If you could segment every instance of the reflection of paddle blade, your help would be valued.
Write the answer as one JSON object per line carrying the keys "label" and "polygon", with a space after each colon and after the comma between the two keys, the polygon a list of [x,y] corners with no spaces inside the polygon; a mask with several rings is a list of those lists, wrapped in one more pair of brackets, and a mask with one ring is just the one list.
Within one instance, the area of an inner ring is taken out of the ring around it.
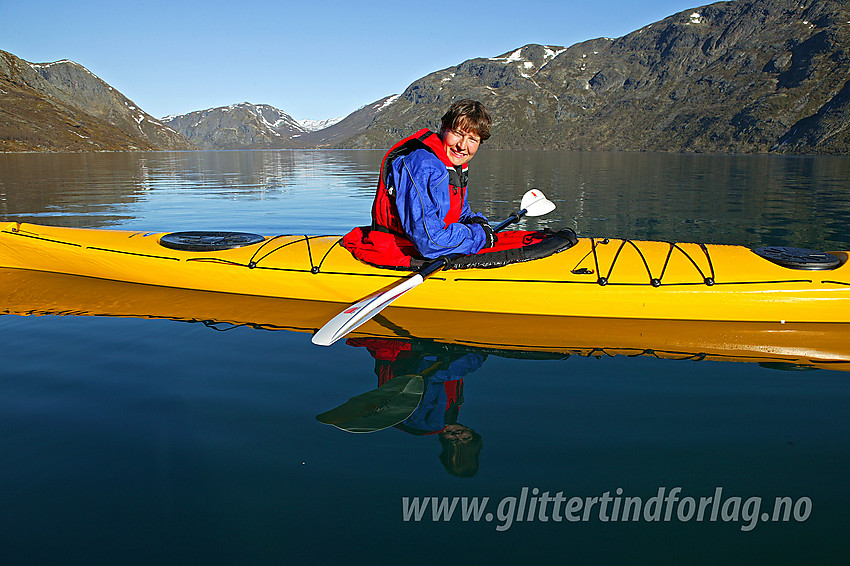
{"label": "reflection of paddle blade", "polygon": [[351,398],[341,406],[321,414],[316,417],[322,423],[332,425],[349,432],[362,433],[378,431],[398,424],[410,416],[419,404],[424,388],[424,381],[421,375],[404,375],[395,377],[376,389]]}

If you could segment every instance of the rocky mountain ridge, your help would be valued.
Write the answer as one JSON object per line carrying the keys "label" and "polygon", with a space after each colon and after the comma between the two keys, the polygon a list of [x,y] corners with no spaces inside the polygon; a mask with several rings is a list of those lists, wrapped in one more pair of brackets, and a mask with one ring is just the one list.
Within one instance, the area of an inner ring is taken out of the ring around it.
{"label": "rocky mountain ridge", "polygon": [[343,147],[384,147],[423,124],[432,126],[451,101],[465,95],[482,100],[494,116],[493,135],[488,144],[495,148],[722,152],[850,153],[850,5],[844,0],[741,0],[734,2],[719,2],[677,14],[617,39],[597,39],[562,48],[531,45],[492,59],[477,58],[427,76],[411,84],[396,102],[377,115],[365,131],[343,142]]}
{"label": "rocky mountain ridge", "polygon": [[160,122],[144,114],[124,97],[110,99],[104,89],[112,89],[70,61],[41,66],[14,62],[10,53],[0,57],[0,149],[67,147],[76,151],[100,147],[78,128],[99,126],[108,142],[131,150],[184,146],[214,149],[297,148],[384,148],[422,127],[438,128],[439,118],[453,100],[469,97],[484,101],[494,119],[493,136],[486,144],[492,148],[760,153],[850,154],[850,7],[846,0],[739,0],[706,5],[676,14],[621,37],[592,39],[569,47],[528,45],[496,57],[472,59],[430,74],[409,85],[404,92],[369,104],[329,127],[311,131],[280,110],[267,105],[240,104],[168,118]]}
{"label": "rocky mountain ridge", "polygon": [[309,131],[286,113],[269,105],[257,105],[244,102],[239,104],[188,113],[183,115],[166,117],[162,121],[200,148],[216,150],[247,149],[291,148],[300,146],[295,139]]}
{"label": "rocky mountain ridge", "polygon": [[0,151],[76,151],[197,149],[182,136],[142,110],[129,99],[79,64],[66,60],[43,64],[30,63],[4,51],[0,51]]}

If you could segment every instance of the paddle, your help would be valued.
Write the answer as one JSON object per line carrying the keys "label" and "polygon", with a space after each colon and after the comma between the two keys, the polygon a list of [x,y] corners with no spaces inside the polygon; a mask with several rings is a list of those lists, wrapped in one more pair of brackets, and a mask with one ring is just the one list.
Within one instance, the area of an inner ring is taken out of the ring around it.
{"label": "paddle", "polygon": [[317,420],[325,424],[329,424],[346,431],[356,433],[364,433],[373,432],[397,425],[409,417],[418,407],[424,388],[424,378],[438,369],[443,364],[438,361],[420,374],[396,376],[374,390],[353,397],[342,405],[317,416]]}
{"label": "paddle", "polygon": [[[429,277],[447,265],[446,259],[437,259],[412,276],[384,291],[379,291],[346,308],[323,326],[312,338],[313,344],[329,346],[372,318],[396,299],[422,283]],[[494,228],[494,232],[498,232],[510,224],[518,221],[524,215],[533,216],[541,216],[553,211],[556,206],[537,189],[532,189],[523,195],[519,211],[512,214]]]}

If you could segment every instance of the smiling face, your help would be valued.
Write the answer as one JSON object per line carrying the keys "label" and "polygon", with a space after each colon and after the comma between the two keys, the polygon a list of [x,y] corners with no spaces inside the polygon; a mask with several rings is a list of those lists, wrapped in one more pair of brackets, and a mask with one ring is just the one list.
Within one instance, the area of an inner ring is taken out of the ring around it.
{"label": "smiling face", "polygon": [[460,166],[470,161],[476,152],[481,142],[480,136],[460,128],[446,129],[441,134],[442,144],[448,158],[451,163],[456,166]]}

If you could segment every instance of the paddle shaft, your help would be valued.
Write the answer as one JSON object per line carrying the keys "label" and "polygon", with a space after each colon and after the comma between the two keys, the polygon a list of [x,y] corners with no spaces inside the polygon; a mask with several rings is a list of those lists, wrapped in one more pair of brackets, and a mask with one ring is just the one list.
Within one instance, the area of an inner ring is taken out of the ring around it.
{"label": "paddle shaft", "polygon": [[499,232],[512,223],[517,222],[521,219],[521,217],[527,213],[526,208],[521,210],[513,213],[507,218],[501,222],[493,228],[494,232]]}
{"label": "paddle shaft", "polygon": [[[427,279],[431,275],[442,269],[448,264],[448,260],[445,258],[440,258],[421,269],[418,273],[423,279]],[[519,211],[512,213],[509,217],[502,221],[493,228],[494,233],[502,230],[511,224],[520,220],[522,216],[526,214],[527,210],[523,209]]]}
{"label": "paddle shaft", "polygon": [[[434,261],[415,274],[390,288],[371,295],[345,309],[319,329],[313,336],[311,341],[315,344],[329,346],[372,318],[398,298],[419,285],[427,278],[447,266],[452,258],[444,257]],[[554,209],[555,205],[546,199],[540,191],[532,189],[523,196],[522,209],[512,214],[492,230],[498,232],[510,224],[518,221],[523,215],[538,216],[545,214]]]}
{"label": "paddle shaft", "polygon": [[[414,275],[388,290],[374,294],[349,307],[328,322],[314,334],[311,341],[318,345],[329,346],[341,338],[371,319],[399,297],[411,290],[448,265],[450,258],[439,258],[421,269]],[[522,209],[498,224],[494,232],[501,230],[508,225],[519,220],[528,210]]]}

